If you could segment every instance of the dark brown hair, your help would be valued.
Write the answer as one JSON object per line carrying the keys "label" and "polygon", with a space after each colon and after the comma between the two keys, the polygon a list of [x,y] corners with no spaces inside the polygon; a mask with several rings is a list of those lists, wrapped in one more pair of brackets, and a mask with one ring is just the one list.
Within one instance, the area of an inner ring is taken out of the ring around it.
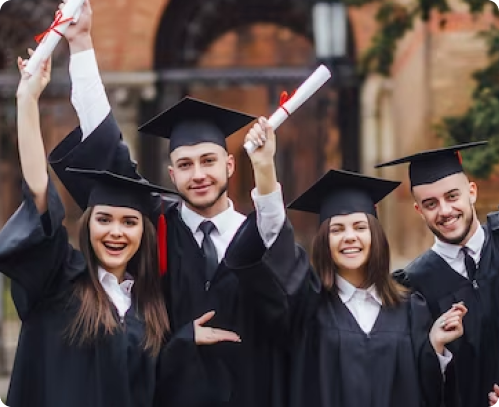
{"label": "dark brown hair", "polygon": [[[391,307],[398,305],[406,292],[404,288],[396,283],[390,276],[390,253],[388,241],[381,225],[375,217],[369,214],[366,214],[371,235],[371,248],[366,266],[366,273],[364,287],[368,287],[374,285],[381,299],[384,306]],[[335,277],[338,271],[337,265],[333,261],[329,243],[330,227],[330,217],[321,224],[318,232],[313,241],[312,254],[312,263],[320,278],[325,289],[331,291],[335,286]]]}
{"label": "dark brown hair", "polygon": [[[132,303],[138,310],[145,323],[146,328],[144,344],[144,349],[149,350],[153,356],[158,354],[166,334],[169,329],[169,321],[161,290],[157,253],[156,232],[151,222],[147,217],[143,215],[143,222],[144,230],[139,248],[127,265],[127,272],[133,276],[134,280],[132,291]],[[80,303],[79,308],[74,319],[69,327],[68,334],[70,342],[82,345],[95,340],[102,334],[107,335],[115,333],[120,327],[113,313],[111,303],[98,278],[98,261],[90,241],[89,223],[91,218],[92,208],[88,208],[80,219],[79,240],[80,250],[87,262],[88,274],[77,280],[75,284],[75,294]]]}

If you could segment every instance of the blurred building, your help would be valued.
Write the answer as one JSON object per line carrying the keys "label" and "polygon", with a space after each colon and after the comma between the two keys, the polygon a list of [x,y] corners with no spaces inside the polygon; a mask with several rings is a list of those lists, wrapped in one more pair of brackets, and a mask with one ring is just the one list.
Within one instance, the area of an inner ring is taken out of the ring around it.
{"label": "blurred building", "polygon": [[[144,175],[153,181],[169,185],[166,142],[138,133],[137,126],[187,94],[256,115],[268,115],[277,107],[281,90],[292,91],[317,65],[310,0],[113,0],[99,1],[93,0],[93,37],[100,67],[115,115]],[[277,165],[286,200],[291,200],[329,168],[343,168],[396,179],[406,179],[406,167],[374,170],[374,164],[421,149],[435,147],[442,143],[432,135],[432,125],[444,116],[463,112],[467,108],[474,84],[469,74],[486,62],[485,44],[476,34],[495,22],[491,10],[473,19],[457,2],[443,27],[438,15],[428,24],[419,23],[399,44],[391,78],[372,75],[360,81],[333,81],[308,102],[279,129]],[[4,5],[0,14],[0,225],[13,213],[20,201],[20,174],[16,148],[15,93],[18,77],[14,60],[28,46],[35,47],[33,36],[49,26],[58,2],[53,0],[12,0]],[[381,218],[388,232],[396,265],[402,265],[428,247],[433,240],[413,209],[408,187],[405,183],[381,208]],[[67,45],[62,42],[54,56],[54,76],[42,102],[42,124],[47,150],[53,148],[78,122],[69,100],[68,56]],[[376,29],[376,5],[348,9],[347,63],[354,64],[368,47]],[[253,183],[250,164],[242,146],[244,131],[230,137],[229,149],[237,158],[237,171],[230,184],[230,194],[239,210],[246,213],[252,209],[250,193]],[[479,215],[495,209],[499,196],[492,186],[495,180],[480,182]],[[307,246],[317,224],[313,217],[292,214],[292,218],[301,241]],[[73,237],[79,212],[66,193],[67,225]],[[343,78],[334,69],[335,78]]]}

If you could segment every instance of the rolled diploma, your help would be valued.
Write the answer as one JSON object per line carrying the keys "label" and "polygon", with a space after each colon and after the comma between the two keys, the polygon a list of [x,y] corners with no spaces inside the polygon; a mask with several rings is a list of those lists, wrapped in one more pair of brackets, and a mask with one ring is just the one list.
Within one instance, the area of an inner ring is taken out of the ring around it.
{"label": "rolled diploma", "polygon": [[[33,54],[29,59],[25,70],[32,75],[36,72],[42,62],[51,55],[61,39],[61,37],[58,33],[51,30],[46,35]],[[73,19],[78,18],[85,0],[69,0],[61,10],[62,14],[61,21],[73,17]],[[55,29],[62,34],[63,34],[71,23],[71,21],[69,21],[56,27]]]}
{"label": "rolled diploma", "polygon": [[[275,130],[296,110],[324,85],[329,79],[331,77],[331,73],[328,68],[321,64],[300,86],[296,91],[293,96],[275,111],[268,120],[273,129]],[[247,141],[244,145],[244,147],[249,154],[253,152],[259,147],[250,141]]]}

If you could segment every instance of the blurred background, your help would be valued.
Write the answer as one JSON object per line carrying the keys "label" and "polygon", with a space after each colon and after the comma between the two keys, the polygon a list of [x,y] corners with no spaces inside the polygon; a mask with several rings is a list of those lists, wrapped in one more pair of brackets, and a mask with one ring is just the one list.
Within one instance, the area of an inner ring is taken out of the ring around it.
{"label": "blurred background", "polygon": [[[259,0],[93,0],[93,39],[103,80],[116,117],[143,175],[154,182],[169,186],[167,142],[138,133],[137,126],[188,95],[256,115],[270,115],[278,105],[281,90],[293,91],[320,63],[328,65],[334,77],[278,130],[277,166],[286,201],[290,201],[330,168],[339,168],[406,181],[381,207],[380,216],[392,246],[393,268],[402,267],[430,246],[434,240],[413,208],[405,166],[376,170],[374,164],[424,149],[462,142],[489,139],[489,147],[464,155],[466,169],[479,185],[478,213],[482,221],[499,204],[498,176],[494,168],[499,156],[499,43],[497,7],[489,0]],[[26,55],[26,47],[36,47],[33,37],[51,24],[58,0],[10,0],[0,12],[0,226],[19,206],[21,177],[16,144],[15,92],[18,80],[15,58]],[[54,53],[54,75],[41,103],[43,135],[49,152],[78,122],[70,101],[67,45],[63,40]],[[5,396],[20,325],[10,299],[8,279],[0,279],[0,397]],[[250,194],[253,182],[250,164],[243,147],[244,129],[229,138],[229,151],[236,156],[236,171],[228,190],[237,209],[245,214],[252,210]],[[312,216],[290,214],[300,240],[307,248],[319,222]],[[67,210],[66,224],[74,240],[79,210],[60,184]]]}

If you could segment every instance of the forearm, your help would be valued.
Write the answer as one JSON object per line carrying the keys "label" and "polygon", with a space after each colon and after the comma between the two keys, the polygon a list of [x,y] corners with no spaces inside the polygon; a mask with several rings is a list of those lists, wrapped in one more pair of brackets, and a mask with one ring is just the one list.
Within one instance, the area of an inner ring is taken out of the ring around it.
{"label": "forearm", "polygon": [[255,186],[259,195],[267,195],[278,190],[279,187],[277,182],[277,178],[275,165],[273,161],[269,162],[261,163],[253,163],[253,169],[255,182]]}
{"label": "forearm", "polygon": [[111,109],[99,71],[95,54],[92,48],[78,52],[71,55],[69,70],[71,79],[72,87],[71,101],[78,116],[82,133],[82,141],[94,131],[103,121],[108,115]]}
{"label": "forearm", "polygon": [[23,176],[27,184],[34,196],[34,201],[39,213],[44,213],[47,208],[47,191],[48,179],[46,155],[41,133],[38,100],[30,95],[19,95],[17,100],[18,126],[18,145],[21,167]]}

